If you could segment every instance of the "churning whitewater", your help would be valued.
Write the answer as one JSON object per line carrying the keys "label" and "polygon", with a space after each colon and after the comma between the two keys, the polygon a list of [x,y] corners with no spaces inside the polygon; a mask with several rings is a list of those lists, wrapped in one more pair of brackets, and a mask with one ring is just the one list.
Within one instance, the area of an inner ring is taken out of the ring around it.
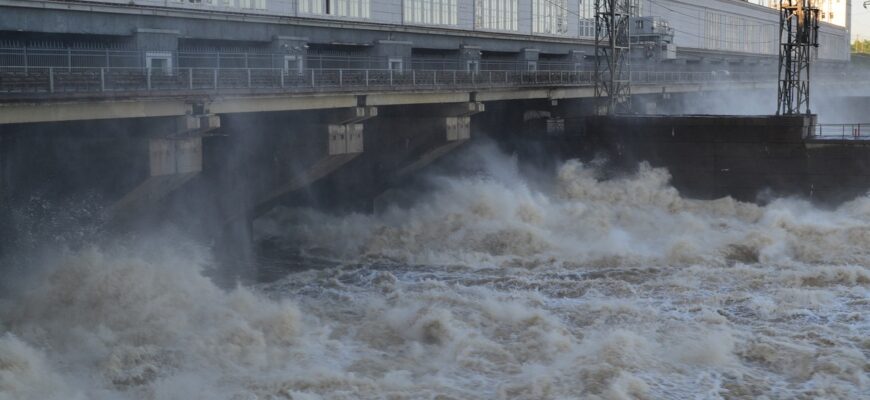
{"label": "churning whitewater", "polygon": [[[487,148],[474,153],[480,168],[454,177],[428,177],[428,188],[410,204],[388,206],[374,215],[327,215],[308,209],[277,209],[256,224],[258,240],[317,267],[291,273],[276,281],[223,291],[202,274],[212,264],[205,249],[171,238],[129,241],[52,252],[0,305],[0,399],[645,399],[870,398],[870,197],[860,198],[829,211],[800,200],[780,199],[762,207],[726,199],[702,201],[684,199],[668,184],[668,171],[641,166],[637,174],[605,179],[597,166],[569,160],[550,176],[524,173],[511,158]],[[264,267],[281,268],[282,258],[273,256]]]}

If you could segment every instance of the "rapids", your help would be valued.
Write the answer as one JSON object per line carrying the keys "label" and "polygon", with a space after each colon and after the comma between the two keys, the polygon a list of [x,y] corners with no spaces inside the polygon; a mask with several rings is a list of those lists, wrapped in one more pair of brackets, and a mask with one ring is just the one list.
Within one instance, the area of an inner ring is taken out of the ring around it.
{"label": "rapids", "polygon": [[[393,205],[373,215],[328,215],[309,209],[277,209],[256,223],[258,239],[321,267],[285,272],[280,279],[222,290],[202,273],[212,265],[207,248],[168,236],[49,251],[0,303],[0,399],[685,399],[870,398],[870,197],[859,198],[834,209],[822,209],[798,199],[778,199],[762,207],[726,199],[703,201],[684,199],[669,184],[667,171],[643,166],[633,175],[604,179],[598,167],[569,160],[544,179],[530,178],[513,159],[484,148],[473,173],[429,177],[427,189],[409,205]],[[281,251],[263,262],[265,268],[282,269]]]}

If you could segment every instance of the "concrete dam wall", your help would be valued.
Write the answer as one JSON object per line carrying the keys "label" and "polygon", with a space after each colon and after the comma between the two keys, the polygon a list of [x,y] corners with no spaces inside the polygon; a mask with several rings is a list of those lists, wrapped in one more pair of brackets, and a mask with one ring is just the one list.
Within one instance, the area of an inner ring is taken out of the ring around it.
{"label": "concrete dam wall", "polygon": [[673,176],[672,184],[685,196],[706,199],[730,196],[743,201],[762,202],[774,196],[800,196],[824,203],[837,203],[862,195],[870,188],[870,143],[849,138],[823,139],[811,137],[816,116],[718,116],[693,115],[689,116],[628,116],[588,118],[584,133],[579,137],[585,155],[607,155],[612,166],[622,169],[631,168],[643,160],[655,167],[666,167]]}

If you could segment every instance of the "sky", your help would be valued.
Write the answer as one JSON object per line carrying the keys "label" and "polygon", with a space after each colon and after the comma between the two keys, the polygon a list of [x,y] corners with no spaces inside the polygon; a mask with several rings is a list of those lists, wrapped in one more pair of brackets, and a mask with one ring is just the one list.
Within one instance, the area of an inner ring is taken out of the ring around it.
{"label": "sky", "polygon": [[852,38],[855,39],[860,35],[861,39],[866,39],[870,40],[870,9],[864,9],[863,4],[864,0],[853,0],[852,21]]}

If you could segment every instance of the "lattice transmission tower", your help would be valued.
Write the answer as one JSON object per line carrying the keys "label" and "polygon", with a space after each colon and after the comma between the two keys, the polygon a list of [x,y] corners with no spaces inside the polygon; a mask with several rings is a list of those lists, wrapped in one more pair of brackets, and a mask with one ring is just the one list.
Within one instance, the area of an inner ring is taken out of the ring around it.
{"label": "lattice transmission tower", "polygon": [[607,115],[630,111],[631,91],[630,50],[630,18],[633,13],[633,0],[595,0],[595,25],[596,29],[595,44],[595,95],[599,108],[599,112]]}
{"label": "lattice transmission tower", "polygon": [[814,0],[782,0],[780,8],[780,40],[778,100],[777,115],[810,114],[810,66],[812,55],[812,48],[818,48],[819,10]]}

